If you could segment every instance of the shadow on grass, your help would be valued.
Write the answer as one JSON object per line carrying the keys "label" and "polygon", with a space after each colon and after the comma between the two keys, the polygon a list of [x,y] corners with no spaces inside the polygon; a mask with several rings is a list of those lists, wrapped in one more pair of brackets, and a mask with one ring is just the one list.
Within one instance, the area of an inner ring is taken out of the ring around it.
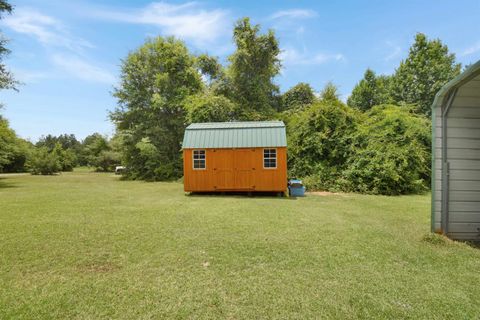
{"label": "shadow on grass", "polygon": [[185,195],[192,197],[200,197],[223,198],[260,198],[258,199],[266,198],[282,200],[296,200],[298,197],[287,197],[282,194],[284,193],[270,192],[192,192]]}
{"label": "shadow on grass", "polygon": [[447,246],[452,245],[465,244],[471,247],[476,249],[480,249],[480,240],[478,241],[453,240],[444,235],[433,233],[428,233],[422,237],[422,241],[429,244],[437,246]]}
{"label": "shadow on grass", "polygon": [[18,186],[18,184],[15,184],[8,181],[5,181],[5,178],[1,178],[0,176],[0,189],[13,188],[17,188]]}
{"label": "shadow on grass", "polygon": [[480,250],[480,240],[478,241],[467,241],[466,244],[473,248],[478,249]]}

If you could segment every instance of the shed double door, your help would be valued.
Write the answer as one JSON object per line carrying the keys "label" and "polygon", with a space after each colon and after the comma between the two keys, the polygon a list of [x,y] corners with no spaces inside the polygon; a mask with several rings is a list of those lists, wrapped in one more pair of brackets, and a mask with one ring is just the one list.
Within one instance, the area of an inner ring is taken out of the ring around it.
{"label": "shed double door", "polygon": [[254,163],[254,156],[255,154],[254,149],[217,149],[215,152],[213,167],[214,165],[214,183],[217,190],[251,190],[255,188],[254,183],[254,174],[255,170]]}

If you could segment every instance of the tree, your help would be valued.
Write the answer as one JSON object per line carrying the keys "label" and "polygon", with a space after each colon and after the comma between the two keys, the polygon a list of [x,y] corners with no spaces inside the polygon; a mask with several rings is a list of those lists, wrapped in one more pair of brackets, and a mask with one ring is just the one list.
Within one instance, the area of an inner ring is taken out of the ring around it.
{"label": "tree", "polygon": [[63,149],[67,149],[78,150],[81,148],[81,143],[77,139],[74,134],[60,134],[57,139],[58,141],[61,145]]}
{"label": "tree", "polygon": [[[132,53],[122,62],[121,83],[119,87],[115,89],[114,94],[118,102],[117,108],[110,115],[119,133],[124,137],[123,144],[123,158],[128,169],[127,176],[132,179],[159,180],[169,180],[178,178],[182,175],[181,146],[184,131],[186,98],[201,91],[203,87],[200,75],[195,65],[195,59],[188,51],[184,43],[172,37],[165,38],[160,37],[146,41],[144,45]],[[150,149],[157,150],[156,154],[149,157],[149,165],[145,164],[145,159],[138,155],[139,151],[138,144],[148,144]]]}
{"label": "tree", "polygon": [[117,152],[110,150],[106,151],[102,151],[94,160],[94,165],[96,169],[96,171],[106,172],[110,172],[114,171],[116,166],[118,166],[121,162],[121,154]]}
{"label": "tree", "polygon": [[110,149],[108,139],[99,133],[95,133],[86,137],[83,141],[82,146],[81,159],[80,161],[81,165],[94,166],[96,165],[96,158],[104,151],[109,151]]}
{"label": "tree", "polygon": [[228,79],[227,83],[228,89],[225,93],[225,87],[223,93],[240,107],[239,116],[242,120],[254,120],[267,119],[272,116],[276,106],[274,97],[278,94],[278,86],[273,83],[274,77],[279,74],[281,65],[278,57],[280,50],[278,42],[273,31],[269,30],[266,34],[259,34],[260,30],[260,25],[251,25],[249,18],[244,18],[237,21],[234,27],[234,31],[233,38],[236,45],[236,50],[229,58],[230,64],[227,71]]}
{"label": "tree", "polygon": [[313,90],[309,84],[301,82],[291,88],[286,92],[282,96],[282,110],[294,110],[301,109],[306,107],[314,102],[316,98]]}
{"label": "tree", "polygon": [[415,38],[415,42],[411,47],[407,59],[403,60],[395,73],[393,80],[393,89],[392,94],[395,101],[410,104],[416,104],[418,108],[418,112],[430,116],[431,114],[431,106],[435,96],[442,86],[459,74],[461,69],[461,64],[455,63],[455,55],[450,53],[447,46],[442,44],[439,39],[433,40],[428,40],[424,34],[418,33]]}
{"label": "tree", "polygon": [[217,80],[224,76],[225,76],[223,66],[218,62],[218,58],[210,56],[206,54],[200,54],[196,59],[196,66],[204,76],[208,77],[209,83],[213,80]]}
{"label": "tree", "polygon": [[25,163],[32,147],[30,143],[20,138],[16,135],[15,131],[10,128],[7,120],[0,118],[0,172],[21,172],[25,171]]}
{"label": "tree", "polygon": [[186,106],[187,113],[186,117],[187,123],[204,122],[224,122],[233,120],[235,117],[235,105],[227,98],[221,95],[214,95],[211,93],[207,92],[191,96],[187,99]]}
{"label": "tree", "polygon": [[50,151],[45,147],[38,147],[37,149],[36,147],[27,161],[27,165],[33,175],[51,175],[61,171],[61,165],[59,157],[56,152]]}
{"label": "tree", "polygon": [[2,172],[3,167],[9,164],[13,156],[16,136],[14,131],[9,128],[8,121],[4,119],[0,119],[0,172]]}
{"label": "tree", "polygon": [[76,156],[73,150],[71,149],[64,149],[61,144],[57,142],[52,150],[48,151],[53,153],[57,156],[59,163],[60,167],[59,171],[73,171],[73,169],[76,165]]}
{"label": "tree", "polygon": [[377,77],[372,69],[367,69],[362,80],[355,86],[350,97],[348,99],[347,104],[351,107],[364,111],[371,109],[373,106],[383,104],[390,102],[390,89],[391,77],[385,76],[381,76]]}
{"label": "tree", "polygon": [[334,84],[332,82],[328,82],[325,86],[320,93],[320,101],[322,101],[326,103],[330,103],[337,104],[341,103],[340,99],[340,95],[338,92],[338,87]]}
{"label": "tree", "polygon": [[56,149],[59,157],[62,164],[62,171],[72,171],[74,167],[78,165],[80,160],[82,156],[82,145],[76,138],[74,134],[62,134],[58,136],[54,136],[50,134],[40,137],[36,144],[35,143],[36,147],[46,147],[50,152]]}
{"label": "tree", "polygon": [[[14,78],[12,74],[6,67],[2,62],[5,57],[11,52],[6,48],[6,44],[8,41],[0,31],[0,90],[5,89],[12,89],[16,90],[18,83]],[[5,12],[8,14],[12,12],[13,8],[8,2],[4,0],[0,0],[0,20]]]}

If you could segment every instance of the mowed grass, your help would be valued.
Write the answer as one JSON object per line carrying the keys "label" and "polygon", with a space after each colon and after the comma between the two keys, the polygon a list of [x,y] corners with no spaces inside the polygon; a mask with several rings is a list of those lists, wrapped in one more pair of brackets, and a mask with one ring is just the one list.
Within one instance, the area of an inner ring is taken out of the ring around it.
{"label": "mowed grass", "polygon": [[75,172],[46,177],[23,175],[0,177],[0,319],[151,319],[170,318],[285,319],[330,318],[337,319],[376,318],[471,319],[480,317],[480,249],[429,235],[430,215],[429,195],[392,197],[353,195],[310,196],[296,199],[269,197],[219,196],[185,196],[181,184],[121,181],[112,174]]}

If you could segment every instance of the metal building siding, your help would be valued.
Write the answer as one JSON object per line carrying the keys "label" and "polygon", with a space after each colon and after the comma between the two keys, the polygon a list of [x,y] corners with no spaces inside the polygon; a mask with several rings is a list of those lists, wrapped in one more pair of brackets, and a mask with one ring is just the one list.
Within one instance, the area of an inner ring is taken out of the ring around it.
{"label": "metal building siding", "polygon": [[183,149],[200,148],[243,148],[266,147],[287,147],[285,124],[280,121],[265,121],[263,122],[237,122],[215,123],[198,123],[192,124],[186,128],[182,147]]}
{"label": "metal building siding", "polygon": [[447,117],[446,137],[447,147],[447,157],[450,167],[448,191],[448,236],[457,239],[480,239],[480,102],[480,63],[476,63],[473,67],[446,86],[438,95],[434,105],[433,130],[433,169],[432,174],[433,178],[432,199],[432,229],[436,231],[441,230],[442,210],[442,118],[442,106],[449,89],[453,86],[458,89]]}

